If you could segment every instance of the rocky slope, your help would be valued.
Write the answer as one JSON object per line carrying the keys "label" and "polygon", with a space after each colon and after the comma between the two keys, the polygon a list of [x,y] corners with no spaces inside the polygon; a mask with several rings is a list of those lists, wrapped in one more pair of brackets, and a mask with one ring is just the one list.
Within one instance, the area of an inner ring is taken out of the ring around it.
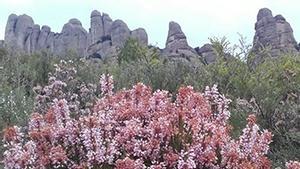
{"label": "rocky slope", "polygon": [[[81,22],[77,19],[71,19],[63,27],[60,33],[52,32],[50,26],[40,26],[34,23],[33,19],[29,16],[25,15],[19,15],[11,14],[8,19],[5,32],[5,40],[0,42],[0,46],[7,46],[12,48],[16,51],[31,53],[42,51],[47,51],[57,55],[62,55],[71,50],[82,56],[100,58],[116,55],[128,38],[132,38],[137,39],[142,45],[148,45],[148,36],[144,28],[139,28],[131,31],[123,20],[112,20],[109,15],[95,10],[91,12],[90,21],[90,27],[88,32],[83,28]],[[278,56],[283,52],[299,53],[299,47],[294,37],[292,28],[283,16],[279,15],[273,16],[271,10],[264,8],[259,10],[257,17],[257,21],[255,24],[255,34],[253,42],[253,52],[257,54],[256,62],[259,62],[260,58],[259,56],[262,50],[270,49],[270,55],[274,57]],[[165,48],[161,50],[164,56],[181,57],[202,57],[207,64],[212,63],[218,58],[216,52],[210,44],[206,44],[201,47],[193,48],[189,46],[186,37],[178,23],[172,21],[169,24],[169,29]]]}

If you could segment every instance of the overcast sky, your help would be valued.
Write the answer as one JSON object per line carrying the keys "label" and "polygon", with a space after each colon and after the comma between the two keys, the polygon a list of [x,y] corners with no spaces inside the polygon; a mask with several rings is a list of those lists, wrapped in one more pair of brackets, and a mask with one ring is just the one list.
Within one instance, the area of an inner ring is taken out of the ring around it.
{"label": "overcast sky", "polygon": [[247,37],[247,41],[251,43],[254,33],[254,25],[257,13],[260,8],[267,7],[273,11],[273,15],[282,14],[292,26],[296,40],[300,40],[300,0],[203,0],[0,0],[0,39],[4,39],[4,34],[7,18],[12,13],[30,15],[34,20],[36,24],[50,26],[54,32],[60,32],[64,24],[71,18],[78,18],[82,23],[87,31],[90,26],[90,14],[92,10],[97,9],[98,11],[108,13],[114,21],[116,19],[121,19],[128,25],[131,30],[140,27],[145,28],[148,34],[149,39],[149,43],[164,47],[167,35],[169,21],[175,21],[179,23],[187,37],[189,44],[193,47],[201,46],[205,43],[209,42],[207,38],[215,36],[219,37],[226,36],[233,44],[239,39],[238,32]]}

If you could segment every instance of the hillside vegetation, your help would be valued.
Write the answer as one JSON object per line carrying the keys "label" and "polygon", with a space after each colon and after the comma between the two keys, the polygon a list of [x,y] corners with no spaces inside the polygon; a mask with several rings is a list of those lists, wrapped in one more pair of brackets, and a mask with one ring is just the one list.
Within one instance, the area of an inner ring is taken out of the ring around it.
{"label": "hillside vegetation", "polygon": [[[156,48],[150,48],[140,45],[137,41],[129,39],[121,50],[118,56],[99,59],[85,59],[71,52],[67,55],[58,57],[45,53],[39,53],[31,55],[12,55],[4,49],[0,49],[0,130],[14,125],[21,126],[26,126],[32,113],[46,114],[47,108],[54,98],[67,97],[72,93],[78,94],[78,107],[87,111],[96,103],[95,98],[101,96],[101,90],[97,87],[101,74],[112,74],[114,81],[114,91],[116,92],[124,88],[128,89],[140,82],[150,87],[154,92],[158,89],[169,91],[172,96],[170,100],[177,100],[176,95],[182,86],[193,86],[195,91],[204,92],[206,86],[218,86],[219,91],[232,101],[229,108],[231,114],[229,121],[232,127],[230,133],[233,138],[238,139],[247,124],[247,117],[252,114],[256,115],[258,124],[263,128],[272,132],[273,136],[267,156],[272,162],[273,167],[284,166],[287,161],[293,160],[300,161],[300,56],[285,54],[277,58],[268,57],[267,50],[260,54],[263,61],[257,65],[252,65],[250,60],[254,57],[248,46],[243,43],[237,46],[231,45],[226,39],[212,38],[211,42],[218,55],[217,61],[211,64],[206,64],[201,58],[189,57],[185,59],[174,57],[167,58],[160,55]],[[39,100],[41,95],[47,95],[40,90],[44,86],[56,85],[51,81],[51,77],[55,77],[67,84],[68,88],[63,88],[55,96],[46,98],[44,108]],[[81,96],[83,89],[88,91],[85,96]],[[1,153],[5,148],[1,146]],[[66,73],[57,74],[58,71]]]}

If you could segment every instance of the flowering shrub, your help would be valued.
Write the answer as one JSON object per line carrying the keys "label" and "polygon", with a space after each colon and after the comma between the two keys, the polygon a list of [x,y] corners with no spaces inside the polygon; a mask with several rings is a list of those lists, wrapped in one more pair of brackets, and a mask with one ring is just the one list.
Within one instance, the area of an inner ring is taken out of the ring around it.
{"label": "flowering shrub", "polygon": [[76,113],[80,112],[80,114],[88,113],[93,106],[96,99],[96,85],[90,83],[86,84],[76,79],[76,74],[77,72],[74,64],[72,60],[66,61],[63,60],[59,63],[54,65],[55,69],[54,73],[49,73],[48,85],[44,87],[38,86],[34,87],[33,90],[36,94],[34,109],[34,111],[44,115],[53,104],[53,100],[58,99],[58,100],[65,99],[68,103],[69,108],[72,112]]}
{"label": "flowering shrub", "polygon": [[[265,130],[261,131],[253,115],[248,116],[248,123],[239,139],[235,140],[230,136],[230,128],[228,121],[230,114],[228,108],[229,100],[219,93],[215,85],[211,88],[207,87],[204,93],[195,92],[191,86],[179,88],[175,101],[168,92],[159,90],[152,92],[151,88],[141,83],[136,84],[132,89],[113,92],[113,81],[110,75],[102,75],[100,80],[101,92],[101,97],[95,98],[95,86],[90,90],[86,85],[82,84],[76,95],[65,90],[67,84],[53,77],[50,85],[39,89],[35,111],[31,116],[27,127],[21,128],[16,126],[8,128],[4,131],[4,140],[6,148],[4,155],[5,168],[72,168],[77,169],[94,168],[140,169],[147,168],[152,169],[175,168],[183,169],[202,168],[270,168],[270,162],[266,156],[272,136],[270,132]],[[286,167],[293,168],[299,166],[299,162],[289,162]],[[82,106],[86,102],[92,102],[87,106]],[[92,99],[86,99],[93,95]]]}
{"label": "flowering shrub", "polygon": [[290,161],[286,163],[286,167],[289,169],[299,169],[300,167],[300,162],[296,161]]}

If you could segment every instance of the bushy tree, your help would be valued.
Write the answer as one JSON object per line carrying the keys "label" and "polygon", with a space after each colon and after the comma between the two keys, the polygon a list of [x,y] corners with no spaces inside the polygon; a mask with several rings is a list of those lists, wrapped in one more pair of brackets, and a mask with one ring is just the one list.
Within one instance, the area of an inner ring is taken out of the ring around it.
{"label": "bushy tree", "polygon": [[300,65],[299,56],[283,56],[279,58],[271,58],[267,59],[254,70],[249,81],[249,87],[251,90],[252,95],[255,99],[257,104],[259,117],[261,124],[268,128],[272,129],[274,136],[274,142],[272,146],[272,156],[282,163],[287,159],[300,159],[299,153],[300,137],[299,133],[300,131],[300,120],[299,116],[300,112]]}

